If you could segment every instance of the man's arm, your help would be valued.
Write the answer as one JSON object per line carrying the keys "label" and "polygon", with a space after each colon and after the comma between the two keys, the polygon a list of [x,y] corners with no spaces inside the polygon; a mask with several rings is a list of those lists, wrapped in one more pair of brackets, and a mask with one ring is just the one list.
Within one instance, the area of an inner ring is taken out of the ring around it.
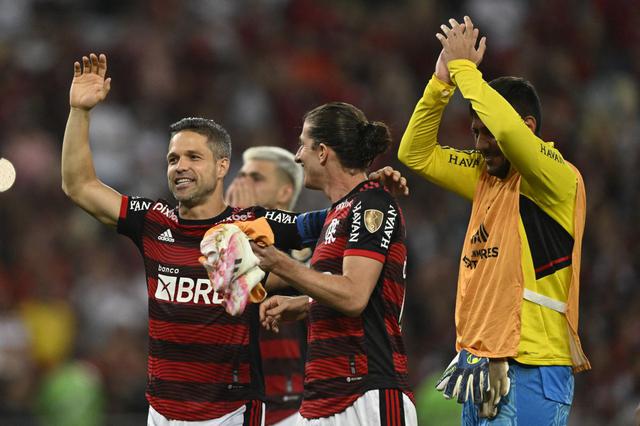
{"label": "man's arm", "polygon": [[478,29],[474,28],[470,18],[466,16],[462,25],[452,20],[452,29],[443,26],[443,34],[436,35],[443,45],[444,56],[452,79],[459,88],[464,98],[469,100],[474,111],[496,139],[501,150],[510,163],[522,176],[526,183],[535,189],[532,194],[537,201],[547,204],[553,204],[575,194],[575,174],[552,144],[543,141],[533,133],[520,116],[509,103],[483,80],[482,75],[477,68],[477,58],[483,56],[486,45],[482,38],[477,47]]}
{"label": "man's arm", "polygon": [[553,144],[545,142],[533,133],[520,116],[506,100],[483,80],[482,75],[472,62],[464,60],[451,61],[449,67],[464,97],[469,100],[478,116],[495,137],[502,152],[516,170],[520,173],[527,184],[536,189],[532,194],[537,200],[546,204],[551,204],[565,200],[568,196],[575,195],[575,186],[576,178],[573,171]]}
{"label": "man's arm", "polygon": [[272,246],[262,247],[252,243],[253,251],[260,260],[260,268],[271,272],[281,277],[299,291],[311,297],[317,301],[341,312],[346,315],[354,317],[360,315],[367,305],[371,294],[379,278],[383,265],[379,261],[359,256],[348,256],[343,259],[343,275],[334,275],[321,273],[306,267]]}
{"label": "man's arm", "polygon": [[444,110],[456,88],[451,81],[441,52],[436,63],[435,72],[428,84],[411,117],[401,141],[398,153],[398,157],[401,162],[427,179],[438,185],[454,192],[468,199],[472,199],[483,161],[480,155],[474,151],[465,151],[439,145],[437,141],[438,132]]}
{"label": "man's arm", "polygon": [[63,140],[62,159],[62,188],[66,195],[78,205],[103,223],[114,227],[117,223],[122,198],[119,193],[101,182],[96,175],[89,143],[90,110],[101,101],[105,99],[110,89],[111,78],[105,79],[107,67],[107,60],[105,55],[101,54],[99,59],[94,53],[87,57],[83,57],[82,67],[79,62],[74,62],[74,76],[70,91],[70,111]]}
{"label": "man's arm", "polygon": [[303,296],[287,296],[277,295],[269,298],[260,304],[259,310],[260,320],[263,326],[268,330],[279,332],[279,323],[282,321],[296,321],[306,319],[309,309],[309,297],[305,295]]}

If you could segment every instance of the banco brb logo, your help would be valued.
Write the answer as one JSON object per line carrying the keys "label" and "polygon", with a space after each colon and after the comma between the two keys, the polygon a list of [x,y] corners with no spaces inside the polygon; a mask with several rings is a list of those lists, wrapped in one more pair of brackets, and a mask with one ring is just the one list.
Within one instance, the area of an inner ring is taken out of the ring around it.
{"label": "banco brb logo", "polygon": [[170,276],[158,274],[157,288],[155,294],[155,299],[178,303],[186,303],[191,302],[205,304],[221,304],[223,299],[219,295],[213,288],[208,279],[200,278],[195,280],[188,277]]}

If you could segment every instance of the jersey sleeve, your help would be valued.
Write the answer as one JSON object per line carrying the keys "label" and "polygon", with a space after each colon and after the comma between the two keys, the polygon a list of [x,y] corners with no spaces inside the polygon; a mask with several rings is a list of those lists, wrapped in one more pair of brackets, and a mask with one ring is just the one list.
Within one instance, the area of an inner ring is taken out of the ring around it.
{"label": "jersey sleeve", "polygon": [[328,209],[323,209],[299,214],[296,219],[297,229],[301,239],[302,245],[305,247],[314,247],[322,231],[328,211]]}
{"label": "jersey sleeve", "polygon": [[132,239],[137,246],[141,247],[143,229],[144,225],[145,217],[148,211],[154,203],[152,200],[140,197],[123,195],[122,197],[120,211],[117,226],[117,232]]}
{"label": "jersey sleeve", "polygon": [[417,104],[404,133],[399,147],[398,156],[401,162],[435,184],[471,200],[483,165],[483,159],[477,151],[471,150],[460,150],[440,145],[437,140],[438,132],[444,110],[454,92],[455,87],[447,84],[438,79],[434,75],[429,82],[422,97]]}
{"label": "jersey sleeve", "polygon": [[257,216],[264,216],[273,232],[275,241],[274,245],[278,248],[284,251],[288,251],[292,249],[298,249],[302,248],[302,242],[296,224],[297,214],[295,213],[279,210],[263,209],[261,208],[255,212]]}
{"label": "jersey sleeve", "polygon": [[360,256],[370,258],[384,263],[391,243],[400,227],[400,211],[393,197],[384,191],[364,191],[355,198],[347,223],[348,237],[345,249],[344,256]]}

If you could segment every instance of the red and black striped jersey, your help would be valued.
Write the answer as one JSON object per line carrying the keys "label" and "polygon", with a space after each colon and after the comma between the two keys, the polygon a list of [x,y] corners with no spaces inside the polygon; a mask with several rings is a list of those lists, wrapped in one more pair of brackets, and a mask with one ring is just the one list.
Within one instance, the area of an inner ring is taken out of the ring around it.
{"label": "red and black striped jersey", "polygon": [[377,182],[365,181],[332,206],[327,215],[311,261],[312,268],[320,272],[342,274],[343,258],[347,256],[363,256],[383,263],[381,274],[364,311],[357,317],[350,317],[312,300],[310,308],[307,361],[305,367],[304,396],[300,412],[306,418],[326,417],[343,411],[365,392],[374,389],[397,389],[412,397],[407,378],[407,359],[401,331],[401,320],[405,294],[405,273],[406,261],[405,228],[403,216],[394,198]]}
{"label": "red and black striped jersey", "polygon": [[216,217],[206,220],[186,220],[179,218],[177,209],[162,201],[123,196],[118,224],[118,232],[132,239],[143,256],[148,290],[149,329],[148,380],[146,395],[149,402],[158,412],[170,419],[193,421],[217,418],[233,411],[252,400],[262,400],[264,392],[263,374],[258,339],[259,326],[257,305],[249,304],[243,314],[236,317],[227,314],[221,303],[222,299],[213,289],[204,268],[199,264],[200,242],[205,232],[213,225],[224,222],[252,220],[265,215],[274,232],[277,247],[284,249],[300,248],[300,240],[296,225],[296,214],[254,207],[243,210],[229,207]]}
{"label": "red and black striped jersey", "polygon": [[[302,321],[280,323],[278,334],[261,327],[260,332],[260,346],[265,377],[265,392],[266,396],[265,425],[271,426],[297,413],[301,404],[303,393],[304,363],[306,355],[306,349],[307,323]],[[308,265],[312,254],[311,249],[305,249],[301,251],[292,251],[291,257]],[[274,293],[287,296],[299,296],[300,292],[289,286]],[[322,225],[320,221],[317,229],[318,233]]]}
{"label": "red and black striped jersey", "polygon": [[301,321],[280,324],[279,333],[268,331],[263,328],[260,331],[260,346],[265,377],[266,411],[265,426],[272,425],[296,413],[299,409],[302,400],[304,369],[304,361],[306,350],[306,323]]}

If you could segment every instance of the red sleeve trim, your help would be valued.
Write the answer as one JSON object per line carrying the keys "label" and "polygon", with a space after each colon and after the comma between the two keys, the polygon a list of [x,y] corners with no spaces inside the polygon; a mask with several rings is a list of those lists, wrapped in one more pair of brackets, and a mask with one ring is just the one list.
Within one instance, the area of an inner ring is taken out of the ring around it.
{"label": "red sleeve trim", "polygon": [[359,256],[369,258],[381,262],[379,263],[384,263],[386,259],[386,256],[382,254],[373,251],[360,249],[349,249],[344,251],[344,257],[351,256]]}
{"label": "red sleeve trim", "polygon": [[121,203],[119,217],[122,219],[126,218],[127,209],[129,197],[125,195],[123,195],[121,201]]}

